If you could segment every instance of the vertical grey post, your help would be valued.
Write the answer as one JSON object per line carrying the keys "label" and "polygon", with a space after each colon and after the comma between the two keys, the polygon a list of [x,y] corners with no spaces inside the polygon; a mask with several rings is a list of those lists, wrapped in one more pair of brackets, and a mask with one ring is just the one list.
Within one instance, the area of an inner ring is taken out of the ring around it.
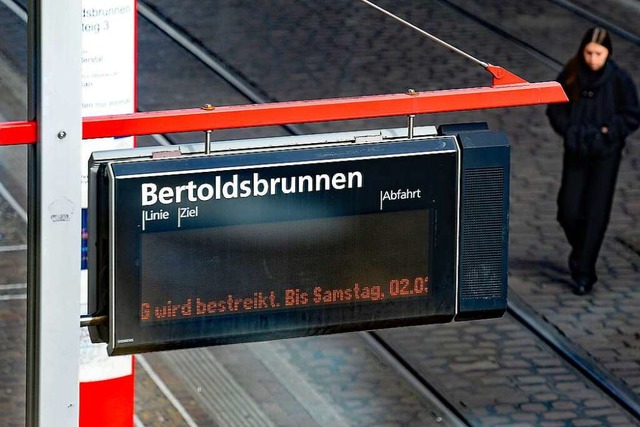
{"label": "vertical grey post", "polygon": [[206,132],[205,130],[205,142],[204,153],[208,155],[209,154],[211,153],[211,135],[212,131],[211,130],[207,130]]}
{"label": "vertical grey post", "polygon": [[409,115],[408,118],[408,126],[407,124],[408,130],[408,139],[413,139],[414,137],[414,129],[415,115]]}
{"label": "vertical grey post", "polygon": [[80,148],[82,127],[81,108],[81,0],[29,0],[29,118],[38,122],[37,143],[29,149],[29,206],[27,364],[27,426],[78,426],[79,406],[79,348],[81,219]]}

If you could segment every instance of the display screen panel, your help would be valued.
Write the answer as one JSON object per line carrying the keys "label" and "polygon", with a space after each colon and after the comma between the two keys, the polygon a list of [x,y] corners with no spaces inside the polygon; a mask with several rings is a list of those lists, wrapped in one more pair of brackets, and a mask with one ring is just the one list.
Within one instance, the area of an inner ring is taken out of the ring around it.
{"label": "display screen panel", "polygon": [[141,298],[140,317],[142,325],[154,322],[311,307],[340,305],[381,304],[390,299],[413,297],[427,299],[429,295],[429,209],[336,217],[273,223],[231,226],[192,230],[148,233],[142,235],[140,277]]}
{"label": "display screen panel", "polygon": [[456,150],[443,150],[435,144],[416,141],[375,146],[304,150],[287,153],[265,153],[110,165],[110,301],[109,352],[115,354],[309,335],[450,320],[455,314],[456,293],[457,215],[458,164]]}

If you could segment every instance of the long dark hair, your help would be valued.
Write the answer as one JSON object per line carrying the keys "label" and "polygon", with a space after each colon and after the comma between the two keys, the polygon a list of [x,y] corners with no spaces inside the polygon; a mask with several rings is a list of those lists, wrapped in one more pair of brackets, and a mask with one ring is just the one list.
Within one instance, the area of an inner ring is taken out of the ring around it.
{"label": "long dark hair", "polygon": [[571,99],[576,99],[579,95],[578,78],[578,74],[580,67],[585,65],[583,52],[586,45],[593,42],[602,46],[608,49],[608,58],[610,58],[612,54],[612,45],[609,33],[606,29],[599,27],[594,27],[587,30],[582,39],[579,47],[575,55],[569,60],[565,66],[565,80],[563,84],[567,90],[568,94]]}

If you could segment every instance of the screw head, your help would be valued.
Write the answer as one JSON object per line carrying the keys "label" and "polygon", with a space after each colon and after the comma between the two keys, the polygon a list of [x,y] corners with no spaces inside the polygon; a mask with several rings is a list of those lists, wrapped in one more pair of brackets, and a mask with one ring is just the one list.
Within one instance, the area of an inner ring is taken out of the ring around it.
{"label": "screw head", "polygon": [[64,139],[66,136],[67,135],[65,131],[61,130],[62,131],[59,131],[57,135],[58,139]]}
{"label": "screw head", "polygon": [[206,110],[213,110],[216,108],[211,104],[204,104],[201,108],[201,109]]}
{"label": "screw head", "polygon": [[406,93],[407,93],[407,95],[413,96],[417,95],[417,93],[415,89],[409,88],[411,89],[408,89]]}

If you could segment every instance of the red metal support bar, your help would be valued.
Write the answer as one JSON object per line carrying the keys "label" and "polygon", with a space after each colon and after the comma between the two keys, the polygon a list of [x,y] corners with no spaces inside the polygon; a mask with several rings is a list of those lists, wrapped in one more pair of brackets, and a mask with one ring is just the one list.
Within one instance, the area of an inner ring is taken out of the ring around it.
{"label": "red metal support bar", "polygon": [[5,145],[28,144],[36,142],[37,134],[37,126],[35,121],[27,121],[23,122],[14,121],[10,122],[4,122],[0,123],[0,146]]}
{"label": "red metal support bar", "polygon": [[372,118],[436,113],[566,102],[567,98],[559,84],[555,82],[511,85],[488,88],[476,88],[360,97],[218,107],[212,110],[194,109],[161,111],[114,116],[92,117],[85,119],[83,125],[83,137],[88,139],[110,136],[121,136],[213,130],[249,127]]}
{"label": "red metal support bar", "polygon": [[[347,120],[425,114],[567,102],[567,98],[560,84],[555,82],[529,83],[499,67],[489,65],[488,70],[494,77],[493,87],[485,87],[344,98],[217,107],[210,109],[200,108],[90,117],[83,119],[83,138],[86,139],[226,129],[330,121]],[[0,145],[34,143],[36,139],[36,122],[9,122],[0,124]]]}

